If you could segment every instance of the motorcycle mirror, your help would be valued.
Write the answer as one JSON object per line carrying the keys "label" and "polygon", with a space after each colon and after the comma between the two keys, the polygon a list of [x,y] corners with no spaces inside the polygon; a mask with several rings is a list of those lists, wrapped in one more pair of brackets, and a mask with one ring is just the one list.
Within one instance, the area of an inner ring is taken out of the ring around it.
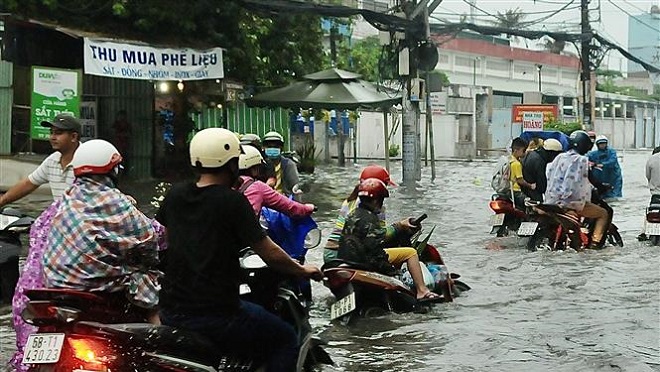
{"label": "motorcycle mirror", "polygon": [[317,247],[321,242],[321,233],[320,229],[315,228],[317,229],[313,229],[308,232],[305,238],[304,245],[305,249],[311,249]]}
{"label": "motorcycle mirror", "polygon": [[267,265],[258,255],[254,254],[255,255],[250,255],[241,259],[241,267],[245,269],[259,269],[267,267]]}

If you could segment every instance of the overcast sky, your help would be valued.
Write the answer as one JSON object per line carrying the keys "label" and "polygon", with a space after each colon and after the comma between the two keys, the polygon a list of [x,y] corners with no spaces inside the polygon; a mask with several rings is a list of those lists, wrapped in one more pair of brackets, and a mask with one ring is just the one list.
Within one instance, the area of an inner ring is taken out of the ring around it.
{"label": "overcast sky", "polygon": [[[495,18],[485,13],[497,14],[498,11],[504,13],[507,9],[518,8],[528,14],[524,21],[532,21],[539,20],[537,28],[545,26],[549,31],[561,31],[574,32],[579,31],[580,13],[580,0],[517,0],[513,1],[493,0],[476,0],[476,6],[484,11],[474,9],[476,23],[482,23]],[[592,25],[600,34],[622,46],[627,48],[628,40],[628,15],[615,7],[617,6],[633,15],[638,15],[649,11],[652,5],[660,5],[660,0],[591,0],[590,4]],[[444,0],[436,10],[433,16],[457,20],[460,14],[470,14],[469,0]],[[617,69],[621,66],[625,71],[627,67],[623,57],[619,54],[610,52],[609,56],[605,61],[610,68]],[[551,13],[565,6],[567,8],[555,15]],[[528,41],[528,46],[539,44],[534,41]],[[649,28],[648,32],[658,32]],[[549,19],[543,19],[551,15]]]}

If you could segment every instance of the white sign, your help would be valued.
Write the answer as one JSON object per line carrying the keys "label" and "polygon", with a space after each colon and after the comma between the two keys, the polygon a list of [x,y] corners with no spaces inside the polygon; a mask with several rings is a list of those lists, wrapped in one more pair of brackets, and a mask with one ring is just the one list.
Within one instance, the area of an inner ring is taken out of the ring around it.
{"label": "white sign", "polygon": [[524,112],[523,115],[522,130],[530,132],[537,131],[543,131],[544,121],[544,116],[543,112]]}
{"label": "white sign", "polygon": [[127,44],[84,38],[84,70],[86,74],[117,78],[121,78],[145,80],[189,80],[220,79],[224,77],[222,52],[222,48],[216,48],[204,50],[157,48],[145,45]]}
{"label": "white sign", "polygon": [[96,138],[98,137],[97,132],[97,105],[96,101],[84,101],[80,103],[80,116],[79,120],[82,126],[82,130],[81,137],[86,140]]}
{"label": "white sign", "polygon": [[431,110],[432,114],[437,115],[443,114],[446,112],[447,96],[446,92],[432,92],[430,94]]}

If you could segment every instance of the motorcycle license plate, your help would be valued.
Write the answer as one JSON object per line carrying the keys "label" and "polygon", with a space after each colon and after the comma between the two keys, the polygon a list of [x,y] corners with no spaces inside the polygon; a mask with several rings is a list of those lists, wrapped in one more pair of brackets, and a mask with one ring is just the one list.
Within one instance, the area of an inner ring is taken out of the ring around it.
{"label": "motorcycle license plate", "polygon": [[333,320],[343,316],[351,312],[356,309],[355,293],[351,292],[350,294],[338,300],[338,301],[331,305],[331,314],[330,319]]}
{"label": "motorcycle license plate", "polygon": [[648,223],[647,222],[645,231],[646,235],[655,236],[660,236],[660,223]]}
{"label": "motorcycle license plate", "polygon": [[501,226],[504,224],[505,214],[503,213],[499,213],[501,214],[496,214],[491,216],[490,220],[491,224],[491,226]]}
{"label": "motorcycle license plate", "polygon": [[59,362],[61,352],[65,338],[65,334],[61,333],[40,333],[29,335],[26,345],[22,362],[24,364],[47,364]]}
{"label": "motorcycle license plate", "polygon": [[522,222],[517,232],[518,237],[519,236],[531,236],[535,233],[538,226],[538,222]]}

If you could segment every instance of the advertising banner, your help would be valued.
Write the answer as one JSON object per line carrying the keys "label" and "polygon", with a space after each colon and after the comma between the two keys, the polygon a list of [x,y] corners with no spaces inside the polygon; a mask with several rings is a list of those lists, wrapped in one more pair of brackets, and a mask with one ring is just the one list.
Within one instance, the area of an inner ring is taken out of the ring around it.
{"label": "advertising banner", "polygon": [[84,70],[85,74],[109,77],[145,80],[189,80],[220,79],[224,78],[222,48],[214,48],[205,50],[158,48],[144,45],[121,43],[84,38]]}
{"label": "advertising banner", "polygon": [[50,129],[41,126],[41,122],[50,120],[60,113],[68,113],[75,117],[79,117],[81,88],[81,75],[79,71],[75,70],[56,69],[56,68],[33,66],[32,71],[31,120],[30,125],[31,138],[38,140],[49,140]]}
{"label": "advertising banner", "polygon": [[512,108],[512,122],[514,123],[523,124],[523,116],[525,112],[541,112],[543,116],[544,123],[548,123],[554,121],[558,119],[558,106],[554,104],[514,104]]}

